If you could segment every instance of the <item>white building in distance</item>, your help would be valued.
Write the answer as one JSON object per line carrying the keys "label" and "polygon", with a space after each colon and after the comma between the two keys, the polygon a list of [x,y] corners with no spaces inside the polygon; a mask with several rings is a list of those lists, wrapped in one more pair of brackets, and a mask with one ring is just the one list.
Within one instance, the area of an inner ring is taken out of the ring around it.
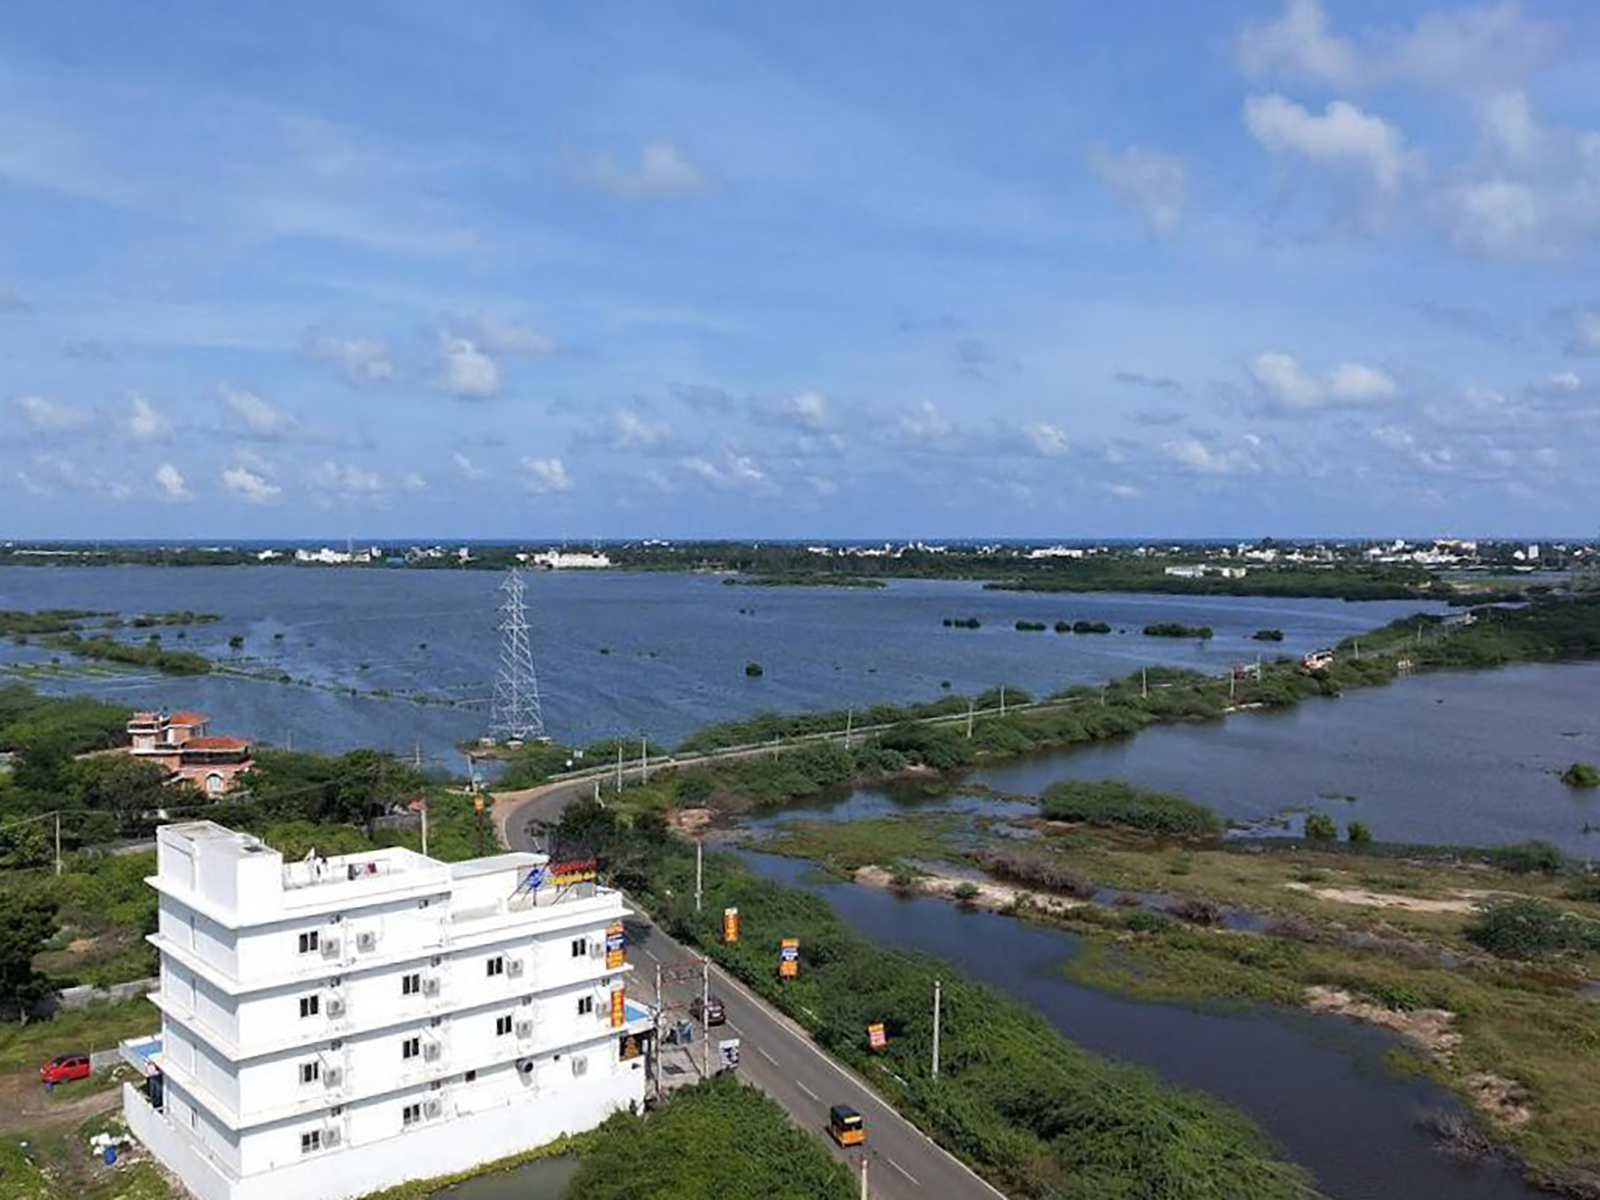
{"label": "white building in distance", "polygon": [[291,862],[250,835],[202,821],[163,826],[158,833],[159,931],[150,938],[159,951],[161,1033],[124,1052],[141,1064],[147,1079],[123,1090],[130,1130],[199,1200],[341,1200],[416,1178],[457,1172],[598,1124],[614,1110],[643,1102],[650,1013],[624,999],[623,902],[619,892],[596,885],[592,863],[551,864],[545,856],[517,852],[449,865],[401,848]]}
{"label": "white building in distance", "polygon": [[612,566],[612,560],[604,552],[550,550],[529,555],[519,553],[518,558],[530,565],[547,569],[604,569]]}

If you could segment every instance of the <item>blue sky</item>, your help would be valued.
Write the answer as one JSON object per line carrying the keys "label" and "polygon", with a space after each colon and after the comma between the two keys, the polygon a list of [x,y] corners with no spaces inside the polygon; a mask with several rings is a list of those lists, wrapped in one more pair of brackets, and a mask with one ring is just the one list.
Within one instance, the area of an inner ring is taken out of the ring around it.
{"label": "blue sky", "polygon": [[13,0],[0,16],[0,532],[11,537],[1171,536],[1414,533],[1595,535],[1600,399],[1600,10],[1586,0],[1462,5],[1293,0],[951,3],[433,3],[64,5]]}

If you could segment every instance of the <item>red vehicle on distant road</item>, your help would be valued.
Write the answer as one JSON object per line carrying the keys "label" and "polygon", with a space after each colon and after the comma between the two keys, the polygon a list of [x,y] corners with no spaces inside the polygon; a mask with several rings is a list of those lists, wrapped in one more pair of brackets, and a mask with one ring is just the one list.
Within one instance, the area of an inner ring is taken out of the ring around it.
{"label": "red vehicle on distant road", "polygon": [[85,1054],[69,1054],[56,1057],[41,1064],[40,1071],[41,1082],[48,1086],[90,1077],[92,1071],[89,1056]]}

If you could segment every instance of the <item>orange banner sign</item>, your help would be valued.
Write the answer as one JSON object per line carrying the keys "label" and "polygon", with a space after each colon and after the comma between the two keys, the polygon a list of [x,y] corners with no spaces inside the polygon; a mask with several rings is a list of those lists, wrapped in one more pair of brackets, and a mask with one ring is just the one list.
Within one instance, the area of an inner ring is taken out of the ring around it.
{"label": "orange banner sign", "polygon": [[737,907],[730,907],[724,909],[723,916],[722,936],[724,943],[729,944],[738,942],[740,934],[740,919]]}

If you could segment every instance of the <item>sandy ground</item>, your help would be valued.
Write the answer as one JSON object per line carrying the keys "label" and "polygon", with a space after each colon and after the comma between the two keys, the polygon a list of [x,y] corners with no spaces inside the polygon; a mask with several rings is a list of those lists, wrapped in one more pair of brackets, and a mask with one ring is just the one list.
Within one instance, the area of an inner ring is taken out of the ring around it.
{"label": "sandy ground", "polygon": [[[1314,1011],[1336,1013],[1393,1030],[1422,1046],[1447,1069],[1451,1066],[1454,1052],[1462,1039],[1456,1028],[1457,1013],[1441,1009],[1394,1010],[1370,1001],[1356,999],[1348,991],[1324,986],[1306,988],[1305,1003]],[[1532,1120],[1533,1112],[1526,1103],[1522,1088],[1513,1080],[1484,1071],[1461,1077],[1460,1082],[1480,1111],[1507,1128],[1519,1128]]]}
{"label": "sandy ground", "polygon": [[73,1098],[69,1090],[78,1084],[62,1085],[61,1092],[54,1096],[46,1092],[33,1069],[0,1075],[0,1128],[9,1130],[79,1124],[89,1117],[121,1106],[122,1088],[114,1087],[86,1093],[81,1097]]}
{"label": "sandy ground", "polygon": [[[964,884],[972,884],[979,890],[966,901],[976,907],[998,911],[1010,909],[1022,902],[1039,911],[1065,911],[1082,906],[1086,901],[1031,890],[992,880],[940,875],[923,875],[917,877],[912,890],[919,894],[955,899],[957,890]],[[858,884],[886,889],[893,886],[891,873],[881,866],[869,865],[858,869],[854,878]]]}
{"label": "sandy ground", "polygon": [[1397,909],[1419,913],[1471,914],[1479,905],[1482,893],[1457,892],[1455,900],[1429,899],[1398,894],[1377,892],[1359,888],[1320,887],[1301,882],[1284,883],[1285,888],[1309,894],[1321,900],[1382,909]]}

